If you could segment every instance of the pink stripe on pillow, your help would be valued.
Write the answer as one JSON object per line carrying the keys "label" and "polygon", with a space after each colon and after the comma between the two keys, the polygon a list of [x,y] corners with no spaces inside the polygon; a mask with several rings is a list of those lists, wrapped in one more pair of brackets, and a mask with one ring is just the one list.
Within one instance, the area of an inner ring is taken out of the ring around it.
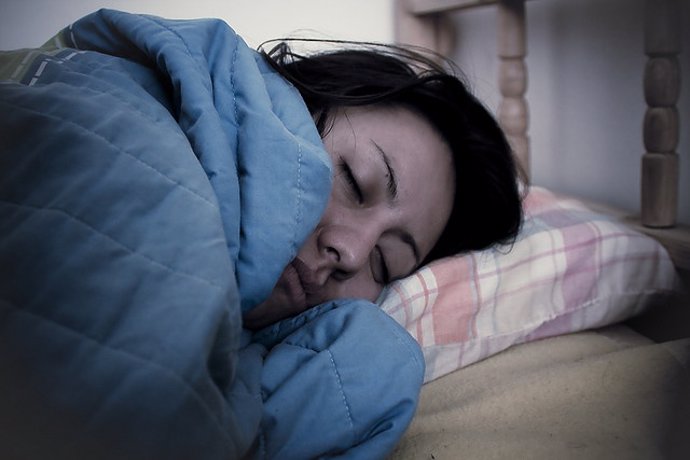
{"label": "pink stripe on pillow", "polygon": [[561,286],[563,297],[567,311],[594,298],[598,295],[598,286],[596,282],[601,264],[601,254],[599,249],[602,237],[597,226],[593,225],[580,225],[573,227],[568,227],[561,230],[565,247],[566,265]]}
{"label": "pink stripe on pillow", "polygon": [[[436,279],[437,287],[437,295],[436,302],[432,311],[435,342],[438,345],[465,341],[472,337],[476,336],[475,317],[481,302],[480,293],[477,289],[478,285],[474,257],[470,255],[466,257],[458,257],[453,264],[439,264],[430,267]],[[453,318],[453,321],[448,321],[448,318]]]}

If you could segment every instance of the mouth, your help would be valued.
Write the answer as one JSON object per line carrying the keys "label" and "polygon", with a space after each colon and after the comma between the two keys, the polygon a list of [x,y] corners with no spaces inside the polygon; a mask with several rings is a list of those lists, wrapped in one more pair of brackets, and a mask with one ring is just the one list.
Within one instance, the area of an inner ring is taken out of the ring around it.
{"label": "mouth", "polygon": [[282,282],[290,304],[290,308],[302,311],[310,306],[309,299],[310,295],[317,291],[318,286],[315,282],[315,274],[302,260],[295,258],[285,269],[282,276]]}
{"label": "mouth", "polygon": [[295,258],[290,264],[294,269],[298,276],[302,288],[306,295],[314,294],[319,290],[320,286],[317,282],[315,273],[299,258]]}
{"label": "mouth", "polygon": [[286,266],[281,275],[269,298],[248,312],[243,315],[244,328],[255,330],[265,327],[281,319],[298,314],[312,306],[317,305],[312,296],[321,288],[316,282],[316,274],[301,260],[296,258]]}
{"label": "mouth", "polygon": [[299,274],[291,262],[284,270],[280,282],[282,284],[286,299],[289,304],[284,307],[291,309],[296,308],[303,309],[306,305],[306,295]]}

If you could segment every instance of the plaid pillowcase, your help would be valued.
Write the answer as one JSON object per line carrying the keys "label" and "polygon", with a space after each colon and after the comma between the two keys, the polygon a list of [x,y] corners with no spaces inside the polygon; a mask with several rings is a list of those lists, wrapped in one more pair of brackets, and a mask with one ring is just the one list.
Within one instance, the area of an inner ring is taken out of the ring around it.
{"label": "plaid pillowcase", "polygon": [[512,247],[495,248],[440,260],[422,268],[412,275],[389,286],[380,298],[381,307],[411,333],[422,347],[427,367],[425,381],[429,381],[497,353],[513,345],[537,339],[611,324],[636,315],[660,297],[664,297],[672,291],[675,279],[675,270],[665,250],[654,240],[631,229],[612,218],[593,212],[576,200],[561,198],[542,188],[532,187],[525,201],[525,221],[519,237]]}

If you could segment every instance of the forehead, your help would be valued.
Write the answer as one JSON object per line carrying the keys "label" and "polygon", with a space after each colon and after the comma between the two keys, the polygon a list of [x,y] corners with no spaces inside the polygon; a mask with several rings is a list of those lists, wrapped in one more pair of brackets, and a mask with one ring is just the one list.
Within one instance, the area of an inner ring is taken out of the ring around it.
{"label": "forehead", "polygon": [[394,207],[401,225],[417,239],[422,254],[428,253],[445,226],[451,211],[454,193],[454,167],[450,149],[439,133],[423,117],[408,109],[399,107],[382,107],[372,106],[345,110],[335,117],[332,135],[341,138],[334,141],[348,145],[358,161],[364,162],[373,169],[380,166],[382,154],[388,160],[397,180],[397,198]]}

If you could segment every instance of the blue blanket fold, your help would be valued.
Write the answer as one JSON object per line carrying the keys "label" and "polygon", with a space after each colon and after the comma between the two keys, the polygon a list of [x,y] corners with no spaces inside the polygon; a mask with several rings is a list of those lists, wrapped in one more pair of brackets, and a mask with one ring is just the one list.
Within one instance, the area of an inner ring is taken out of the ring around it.
{"label": "blue blanket fold", "polygon": [[[255,445],[266,419],[261,391],[262,380],[274,372],[265,362],[273,351],[258,343],[242,348],[241,313],[261,302],[320,218],[330,194],[330,161],[299,92],[283,80],[221,20],[172,21],[103,9],[72,24],[41,49],[0,52],[0,390],[7,396],[0,406],[0,415],[11,419],[17,436],[9,443],[11,455],[67,457],[90,452],[121,458],[238,458]],[[418,359],[418,351],[401,348],[401,360]],[[404,431],[405,423],[391,432],[388,446]],[[341,394],[325,396],[325,405],[343,400]],[[412,395],[412,411],[405,409],[403,420],[409,421],[417,396]]]}

